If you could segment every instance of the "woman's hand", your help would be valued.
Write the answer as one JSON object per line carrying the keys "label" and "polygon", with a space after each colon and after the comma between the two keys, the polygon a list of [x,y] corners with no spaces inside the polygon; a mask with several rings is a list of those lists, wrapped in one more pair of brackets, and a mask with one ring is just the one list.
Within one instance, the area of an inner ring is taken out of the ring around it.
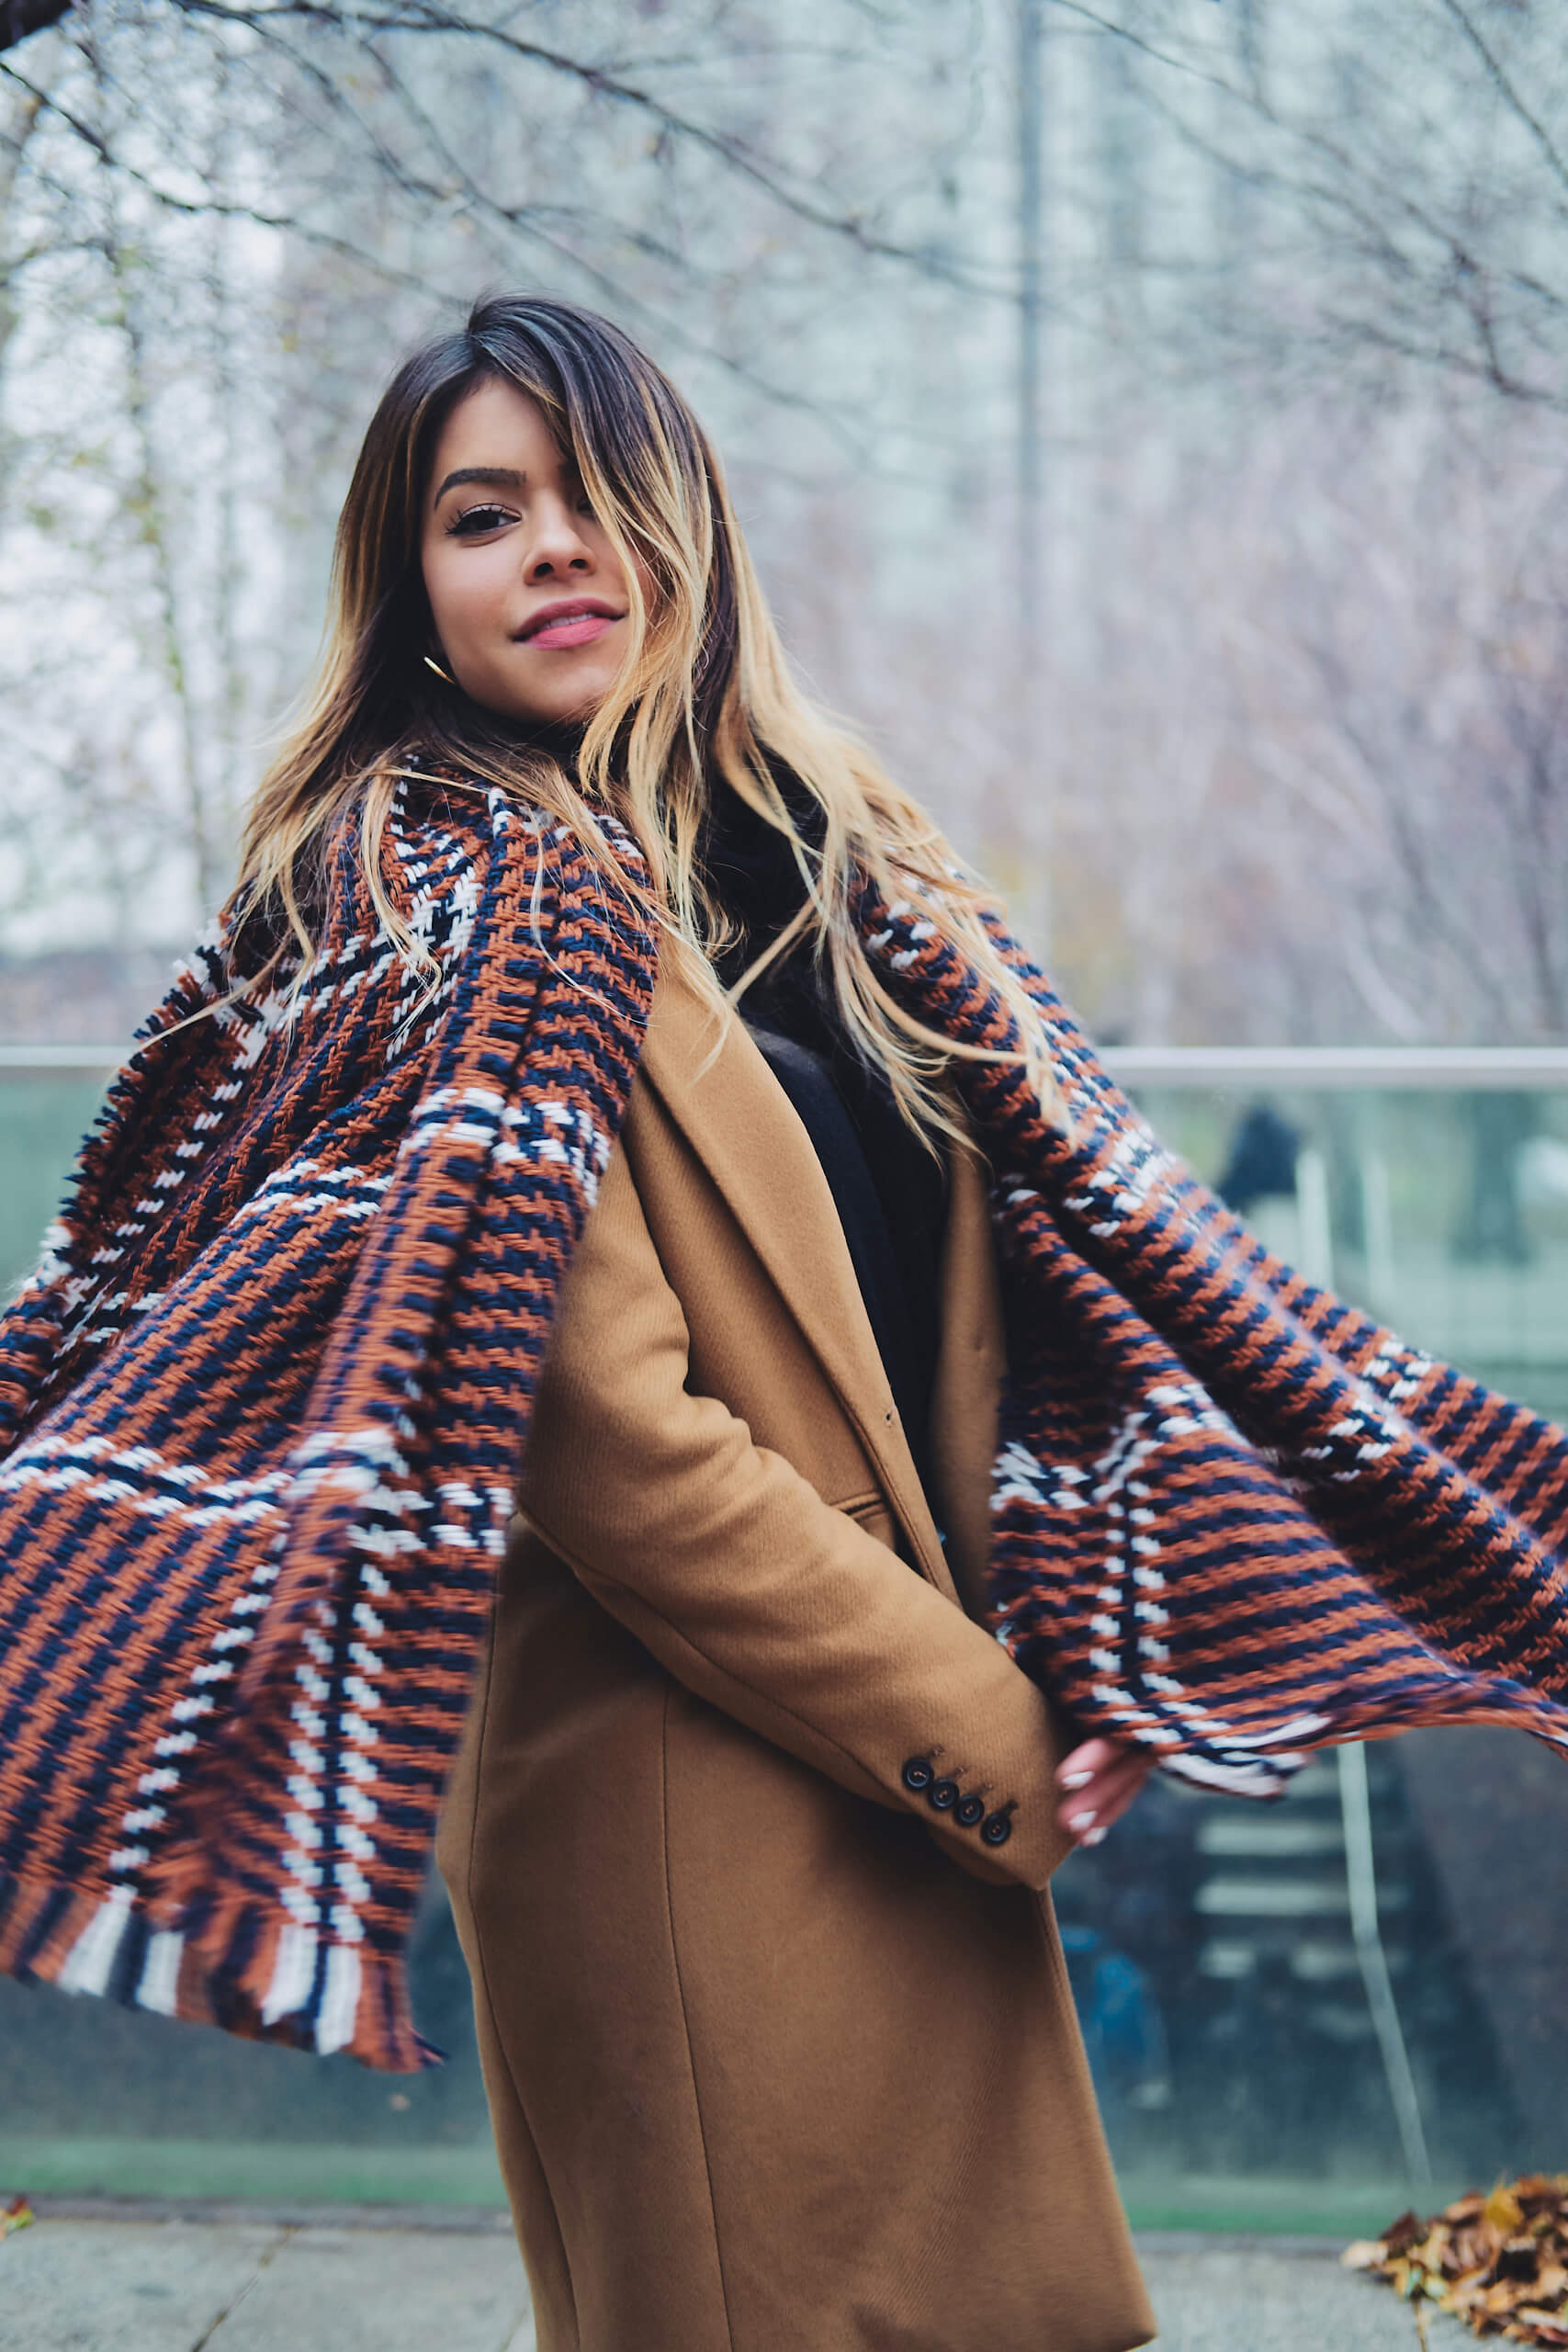
{"label": "woman's hand", "polygon": [[1093,1736],[1069,1752],[1059,1761],[1055,1777],[1061,1798],[1057,1817],[1061,1826],[1081,1845],[1091,1848],[1102,1840],[1109,1826],[1127,1809],[1143,1785],[1155,1759],[1148,1749],[1136,1744]]}

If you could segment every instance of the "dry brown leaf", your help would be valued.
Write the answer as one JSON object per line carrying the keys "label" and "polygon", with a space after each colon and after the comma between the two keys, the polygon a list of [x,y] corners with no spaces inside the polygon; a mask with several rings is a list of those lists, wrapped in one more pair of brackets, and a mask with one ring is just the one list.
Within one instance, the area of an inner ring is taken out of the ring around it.
{"label": "dry brown leaf", "polygon": [[1412,2212],[1402,2213],[1379,2240],[1359,2241],[1341,2256],[1347,2267],[1376,2272],[1413,2304],[1421,2326],[1429,2305],[1463,2319],[1476,2336],[1504,2336],[1510,2342],[1568,2352],[1568,2176],[1529,2175],[1495,2186],[1487,2195],[1471,2192],[1425,2221]]}

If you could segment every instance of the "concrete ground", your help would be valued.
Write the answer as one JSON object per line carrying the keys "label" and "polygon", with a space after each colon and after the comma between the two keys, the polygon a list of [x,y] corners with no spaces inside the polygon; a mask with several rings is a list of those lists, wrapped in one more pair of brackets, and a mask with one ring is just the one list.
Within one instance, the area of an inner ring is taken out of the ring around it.
{"label": "concrete ground", "polygon": [[[5,2352],[535,2352],[522,2267],[508,2232],[494,2217],[475,2213],[412,2217],[406,2210],[216,2210],[193,2219],[189,2208],[91,2209],[56,2210],[0,2243],[0,2347]],[[1148,2233],[1139,2243],[1162,2330],[1157,2352],[1414,2352],[1419,2342],[1414,2313],[1385,2288],[1339,2269],[1336,2245],[1304,2240],[1217,2240],[1182,2233]],[[1452,2322],[1432,2323],[1431,2352],[1456,2352],[1468,2339]]]}

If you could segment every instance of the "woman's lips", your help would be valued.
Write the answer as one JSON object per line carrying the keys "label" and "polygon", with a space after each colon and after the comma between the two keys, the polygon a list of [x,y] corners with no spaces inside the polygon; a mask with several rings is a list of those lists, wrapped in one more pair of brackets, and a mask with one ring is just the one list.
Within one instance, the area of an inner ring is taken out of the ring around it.
{"label": "woman's lips", "polygon": [[591,643],[615,625],[618,616],[592,613],[576,613],[545,622],[520,641],[531,647],[569,648]]}

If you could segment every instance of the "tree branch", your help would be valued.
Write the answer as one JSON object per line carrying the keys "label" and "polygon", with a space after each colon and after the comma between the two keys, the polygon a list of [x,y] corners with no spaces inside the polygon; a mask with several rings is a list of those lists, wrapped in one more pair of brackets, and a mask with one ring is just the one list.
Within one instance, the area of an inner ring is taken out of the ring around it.
{"label": "tree branch", "polygon": [[1461,0],[1441,0],[1441,5],[1480,58],[1495,89],[1529,133],[1557,180],[1568,192],[1568,163],[1539,117],[1528,104]]}
{"label": "tree branch", "polygon": [[406,8],[391,10],[312,5],[312,0],[274,0],[271,6],[232,6],[224,0],[174,0],[183,13],[261,30],[269,21],[299,17],[316,23],[330,22],[345,32],[448,36],[501,48],[507,54],[571,79],[592,93],[641,113],[673,138],[710,154],[758,187],[784,210],[811,226],[848,243],[868,256],[891,261],[989,300],[1017,300],[1013,288],[949,263],[934,252],[881,235],[858,213],[832,210],[793,187],[739,140],[681,112],[648,90],[583,59],[453,13],[434,0],[412,0]]}

